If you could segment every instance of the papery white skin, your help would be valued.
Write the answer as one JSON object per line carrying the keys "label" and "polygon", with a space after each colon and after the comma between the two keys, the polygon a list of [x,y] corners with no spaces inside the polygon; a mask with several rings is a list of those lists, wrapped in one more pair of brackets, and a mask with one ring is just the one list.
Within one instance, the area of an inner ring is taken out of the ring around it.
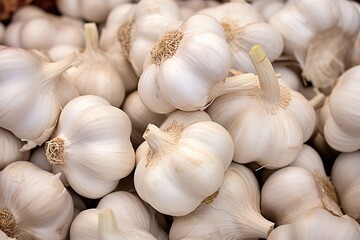
{"label": "papery white skin", "polygon": [[59,45],[57,45],[49,49],[46,53],[52,61],[58,61],[62,59],[64,59],[75,52],[76,53],[80,52],[81,50],[81,48],[71,45],[61,44]]}
{"label": "papery white skin", "polygon": [[59,175],[54,175],[39,168],[33,164],[26,161],[20,161],[8,165],[5,169],[0,172],[0,192],[2,197],[0,199],[0,209],[8,209],[14,217],[16,222],[16,230],[15,235],[16,239],[66,239],[68,230],[72,220],[74,208],[73,202],[70,194],[59,179]]}
{"label": "papery white skin", "polygon": [[105,21],[106,17],[113,7],[119,4],[122,4],[130,2],[129,0],[85,0],[56,0],[56,5],[60,12],[64,15],[73,17],[77,18],[81,18],[89,22],[96,22],[100,23]]}
{"label": "papery white skin", "polygon": [[147,232],[147,233],[151,234],[160,240],[167,240],[167,234],[159,228],[158,224],[152,217],[148,209],[143,204],[138,196],[124,191],[117,191],[109,194],[101,199],[96,209],[87,209],[79,213],[79,214],[74,220],[70,230],[70,238],[75,240],[80,239],[85,240],[89,239],[94,240],[101,239],[99,236],[99,215],[102,210],[111,209],[115,219],[117,227],[122,230],[131,229],[135,229]]}
{"label": "papery white skin", "polygon": [[337,191],[341,206],[344,213],[352,217],[360,223],[360,204],[358,200],[360,196],[360,151],[349,153],[343,153],[339,155],[336,159],[332,168],[331,174],[331,178],[334,185]]}
{"label": "papery white skin", "polygon": [[86,38],[86,47],[84,51],[78,54],[81,61],[81,63],[78,68],[74,69],[70,72],[68,71],[65,76],[77,89],[81,95],[96,95],[105,98],[112,105],[116,107],[120,107],[124,100],[125,96],[125,88],[122,80],[120,76],[105,54],[103,50],[100,49],[99,44],[97,28],[94,23],[88,23],[84,25]]}
{"label": "papery white skin", "polygon": [[131,4],[123,3],[125,4],[120,4],[113,8],[108,15],[106,20],[105,27],[101,29],[100,40],[100,47],[105,50],[105,53],[112,63],[121,77],[124,83],[126,91],[129,92],[136,89],[138,80],[138,77],[135,73],[129,61],[129,51],[130,51],[133,38],[132,33],[132,29],[135,22],[134,13],[136,8],[136,4]]}
{"label": "papery white skin", "polygon": [[286,240],[291,239],[296,240],[319,239],[341,239],[356,240],[360,238],[360,229],[358,224],[354,220],[349,217],[345,215],[341,217],[334,216],[329,212],[323,209],[319,208],[315,208],[306,211],[297,218],[292,223],[284,225],[279,226],[272,231],[267,239],[270,240]]}
{"label": "papery white skin", "polygon": [[[360,67],[356,66],[350,69],[349,69],[341,75],[329,98],[328,104],[323,111],[326,111],[321,115],[320,120],[323,124],[319,125],[323,127],[322,131],[327,142],[332,148],[341,152],[350,152],[358,150],[360,147],[360,128],[358,123],[360,118],[360,98],[358,92],[360,85],[360,79],[357,77],[360,72]],[[326,112],[327,106],[329,110]]]}
{"label": "papery white skin", "polygon": [[11,21],[7,27],[5,34],[4,43],[9,46],[18,47],[22,47],[28,49],[48,49],[59,44],[66,44],[81,47],[84,45],[84,39],[83,32],[81,28],[83,21],[76,19],[72,19],[64,16],[60,17],[46,12],[41,8],[33,6],[23,6],[20,11],[15,13],[13,17],[15,21]]}
{"label": "papery white skin", "polygon": [[61,74],[67,69],[78,64],[76,56],[72,55],[63,60],[55,62],[50,62],[34,52],[18,48],[9,48],[11,47],[0,50],[0,93],[1,97],[0,110],[0,126],[12,132],[16,136],[22,140],[27,142],[22,148],[22,150],[28,150],[42,144],[51,136],[59,116],[61,108],[70,100],[78,96],[77,90],[69,83],[62,78]]}
{"label": "papery white skin", "polygon": [[232,68],[245,72],[250,72],[255,73],[251,60],[248,55],[248,53],[253,45],[258,44],[263,46],[269,57],[270,61],[273,61],[279,57],[283,50],[283,40],[281,34],[271,25],[265,22],[262,17],[252,5],[243,1],[239,1],[235,2],[222,4],[219,6],[205,9],[197,13],[206,14],[213,17],[221,23],[224,28],[227,42],[229,45],[232,55]]}
{"label": "papery white skin", "polygon": [[7,236],[4,232],[0,230],[0,240],[17,240],[15,238],[11,238]]}
{"label": "papery white skin", "polygon": [[[220,96],[213,101],[207,110],[212,119],[222,125],[229,131],[233,138],[235,146],[235,150],[234,161],[242,163],[256,162],[265,168],[274,169],[283,167],[295,160],[304,142],[308,140],[314,131],[316,118],[314,109],[308,101],[299,93],[290,89],[283,85],[279,84],[277,78],[269,60],[264,60],[266,56],[265,52],[258,45],[253,47],[250,53],[262,59],[260,61],[254,60],[254,67],[258,70],[259,82],[252,80],[249,88]],[[258,56],[255,54],[262,51]],[[232,109],[230,113],[227,109]]]}
{"label": "papery white skin", "polygon": [[[187,126],[174,120],[170,126],[163,130],[158,128],[154,125],[150,124],[144,134],[145,142],[140,145],[136,152],[137,165],[135,171],[134,181],[136,190],[140,197],[151,205],[155,209],[161,213],[176,216],[182,216],[187,214],[194,210],[205,198],[212,194],[220,187],[226,170],[230,164],[234,153],[233,145],[231,137],[227,131],[220,125],[214,122],[206,120],[193,123]],[[161,196],[158,193],[160,188],[162,192]]]}
{"label": "papery white skin", "polygon": [[268,219],[272,221],[277,225],[289,224],[295,220],[300,214],[308,209],[320,207],[332,212],[335,215],[341,216],[342,212],[333,198],[335,194],[334,189],[329,189],[328,181],[326,182],[323,175],[316,175],[301,167],[289,166],[278,170],[271,175],[265,182],[261,191],[261,210],[263,215]]}
{"label": "papery white skin", "polygon": [[150,54],[152,48],[158,39],[167,31],[178,25],[181,20],[182,20],[179,8],[174,0],[143,0],[138,3],[134,16],[136,22],[133,27],[131,48],[129,52],[129,59],[136,74],[140,76],[145,68],[145,61],[148,54]]}
{"label": "papery white skin", "polygon": [[206,105],[209,101],[208,96],[211,88],[226,77],[230,66],[230,51],[226,43],[225,38],[224,31],[219,22],[209,16],[200,14],[192,16],[173,30],[182,35],[178,41],[178,47],[169,57],[157,62],[161,54],[168,54],[168,50],[160,48],[156,49],[159,46],[168,38],[174,38],[174,32],[167,32],[171,36],[164,35],[153,48],[152,53],[148,55],[144,65],[144,71],[139,80],[138,89],[140,98],[148,108],[155,112],[162,113],[168,113],[176,109],[187,111],[192,111],[200,109]]}
{"label": "papery white skin", "polygon": [[123,106],[122,104],[122,109],[129,117],[132,123],[131,141],[132,141],[134,148],[137,148],[144,140],[142,136],[148,124],[150,123],[154,124],[158,126],[166,119],[166,115],[162,114],[158,114],[153,112],[145,106],[139,97],[138,91],[134,91],[128,95],[125,99]]}
{"label": "papery white skin", "polygon": [[7,166],[9,164],[16,161],[24,160],[28,160],[28,159],[30,155],[30,151],[23,152],[19,151],[21,148],[23,144],[19,139],[10,132],[2,128],[0,128],[0,170]]}
{"label": "papery white skin", "polygon": [[[268,21],[271,16],[273,15],[283,7],[286,1],[284,0],[254,0],[252,1],[251,2],[252,6],[259,12],[266,21]],[[235,0],[236,3],[237,0]]]}
{"label": "papery white skin", "polygon": [[252,172],[244,166],[232,162],[225,174],[224,180],[217,194],[208,202],[202,203],[199,207],[189,214],[185,216],[175,218],[170,230],[170,239],[175,240],[193,237],[201,237],[205,239],[239,239],[266,238],[275,224],[267,220],[260,214],[260,192],[257,180]]}
{"label": "papery white skin", "polygon": [[[71,187],[78,193],[83,196],[90,198],[100,198],[112,191],[117,185],[120,179],[126,177],[133,170],[135,163],[135,154],[130,141],[131,127],[131,122],[127,115],[121,110],[112,106],[104,99],[100,97],[91,95],[84,95],[76,98],[69,102],[64,108],[61,113],[57,127],[52,138],[47,144],[46,152],[49,162],[55,165],[59,170],[63,172]],[[52,143],[56,146],[61,146],[57,141],[63,141],[63,152],[55,156],[59,157],[58,162],[54,161],[49,155]]]}

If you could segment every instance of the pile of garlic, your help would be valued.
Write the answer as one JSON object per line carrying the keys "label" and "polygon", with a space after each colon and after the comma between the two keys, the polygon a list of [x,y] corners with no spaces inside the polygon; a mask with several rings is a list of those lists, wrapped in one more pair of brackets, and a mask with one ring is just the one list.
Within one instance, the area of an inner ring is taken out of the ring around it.
{"label": "pile of garlic", "polygon": [[158,240],[335,239],[359,240],[360,236],[360,99],[357,89],[360,85],[360,62],[357,56],[360,36],[360,3],[348,0],[252,0],[211,1],[201,0],[75,0],[57,0],[58,16],[31,5],[20,8],[7,23],[0,26],[0,85],[0,239],[51,239],[66,240],[95,239]]}

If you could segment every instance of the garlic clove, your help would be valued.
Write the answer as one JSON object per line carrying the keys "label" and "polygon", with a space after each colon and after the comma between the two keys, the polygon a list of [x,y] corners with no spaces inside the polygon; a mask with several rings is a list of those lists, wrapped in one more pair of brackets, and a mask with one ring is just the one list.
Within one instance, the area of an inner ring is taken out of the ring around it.
{"label": "garlic clove", "polygon": [[1,148],[0,153],[0,170],[4,168],[9,164],[16,161],[24,160],[28,160],[30,155],[30,151],[22,152],[18,150],[22,147],[22,142],[15,136],[10,132],[4,129],[0,128],[0,144]]}

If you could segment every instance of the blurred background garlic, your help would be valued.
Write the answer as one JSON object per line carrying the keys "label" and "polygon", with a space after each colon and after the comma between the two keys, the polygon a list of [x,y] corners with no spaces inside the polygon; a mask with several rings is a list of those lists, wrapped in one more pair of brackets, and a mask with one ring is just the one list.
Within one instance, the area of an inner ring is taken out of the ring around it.
{"label": "blurred background garlic", "polygon": [[315,172],[311,172],[302,167],[292,166],[288,166],[278,170],[271,174],[264,184],[261,191],[261,212],[266,218],[274,222],[277,226],[290,223],[297,219],[300,214],[309,209],[320,207],[325,209],[333,214],[337,216],[342,216],[336,192],[334,187],[328,178],[323,172],[313,168]]}
{"label": "blurred background garlic", "polygon": [[[211,17],[206,15],[198,14],[189,18],[180,25],[164,34],[153,47],[144,64],[144,71],[139,79],[138,90],[140,98],[151,111],[159,113],[169,113],[177,109],[188,111],[192,111],[200,109],[206,105],[209,101],[208,96],[211,88],[226,77],[230,68],[230,51],[225,39],[224,30],[219,22]],[[195,51],[198,54],[190,54]]]}
{"label": "blurred background garlic", "polygon": [[75,54],[73,54],[62,60],[54,62],[49,61],[34,51],[17,48],[8,47],[0,50],[0,93],[1,97],[0,106],[0,127],[7,129],[20,139],[27,143],[20,149],[25,151],[33,148],[37,145],[41,145],[48,140],[52,133],[57,122],[62,107],[70,100],[78,96],[77,90],[69,83],[63,79],[62,74],[63,72],[73,66],[77,66],[80,63]]}
{"label": "blurred background garlic", "polygon": [[73,215],[74,209],[73,201],[70,194],[60,181],[59,176],[43,170],[31,163],[26,161],[19,161],[9,165],[0,172],[0,230],[4,232],[8,237],[19,239],[51,239],[62,240],[66,239]]}
{"label": "blurred background garlic", "polygon": [[356,151],[351,153],[343,153],[339,155],[334,163],[331,173],[331,178],[333,182],[337,192],[340,202],[341,207],[344,213],[350,216],[356,220],[360,223],[360,202],[358,201],[360,197],[360,151]]}
{"label": "blurred background garlic", "polygon": [[244,1],[235,1],[237,2],[226,3],[213,7],[202,10],[197,14],[205,14],[213,17],[220,22],[225,31],[226,39],[232,53],[231,62],[231,68],[244,72],[249,72],[256,73],[248,53],[253,45],[258,44],[264,48],[270,61],[276,60],[283,53],[283,40],[281,34],[271,25],[265,22],[264,20],[255,8],[250,4]]}
{"label": "blurred background garlic", "polygon": [[84,36],[82,27],[83,21],[63,16],[62,17],[49,13],[38,7],[29,5],[23,7],[14,14],[11,22],[7,25],[4,38],[4,45],[15,47],[20,47],[28,49],[37,49],[46,50],[54,46],[61,44],[68,44],[74,46],[80,47],[84,46]]}
{"label": "blurred background garlic", "polygon": [[[213,120],[224,126],[230,133],[234,141],[235,149],[234,161],[241,163],[246,163],[255,162],[266,168],[273,169],[284,167],[294,161],[299,153],[303,145],[310,137],[314,131],[316,119],[314,108],[303,95],[279,83],[276,75],[270,61],[267,57],[265,52],[261,46],[255,45],[249,53],[257,72],[258,76],[249,80],[250,86],[231,93],[222,95],[214,100],[207,109],[207,111]],[[241,78],[241,75],[235,77]]]}
{"label": "blurred background garlic", "polygon": [[95,23],[88,23],[84,24],[85,32],[86,48],[78,54],[78,56],[81,62],[77,69],[69,69],[64,77],[74,85],[78,91],[80,95],[96,95],[104,98],[112,105],[116,107],[120,107],[124,100],[125,96],[125,88],[121,77],[116,70],[103,51],[99,46],[99,39],[97,27]]}
{"label": "blurred background garlic", "polygon": [[332,215],[331,213],[321,208],[312,208],[314,209],[307,210],[294,220],[296,221],[289,224],[279,226],[272,231],[267,239],[270,240],[286,240],[290,239],[295,240],[322,239],[339,239],[356,240],[360,238],[360,228],[357,222],[345,215],[340,217]]}
{"label": "blurred background garlic", "polygon": [[[276,13],[278,11],[285,5],[286,1],[287,0],[250,0],[251,4],[261,15],[266,21],[268,21],[270,17]],[[234,2],[240,1],[238,0],[231,0]]]}
{"label": "blurred background garlic", "polygon": [[104,99],[100,97],[91,95],[86,95],[75,98],[66,105],[60,114],[59,121],[52,137],[46,144],[46,156],[51,165],[59,169],[65,176],[70,185],[76,192],[82,196],[93,199],[102,197],[114,190],[120,179],[125,177],[130,174],[134,167],[135,163],[135,154],[130,141],[131,123],[127,115],[121,110],[112,106]]}
{"label": "blurred background garlic", "polygon": [[7,166],[9,164],[16,161],[24,160],[28,160],[30,156],[30,151],[24,151],[26,152],[20,151],[20,150],[23,144],[19,139],[10,132],[2,128],[0,128],[0,170]]}
{"label": "blurred background garlic", "polygon": [[[168,239],[167,235],[159,226],[157,222],[153,217],[147,207],[142,202],[140,198],[134,194],[123,191],[117,191],[107,195],[100,200],[96,208],[87,209],[79,213],[72,223],[70,231],[70,238],[73,240],[81,239],[82,240],[93,240],[102,239],[99,231],[103,231],[103,225],[100,230],[99,216],[105,211],[112,210],[113,215],[116,226],[113,226],[124,232],[134,230],[140,232],[140,236],[144,236],[143,232],[147,232],[147,236],[152,235],[153,239],[164,240]],[[137,239],[135,238],[127,238],[125,234],[123,239]]]}
{"label": "blurred background garlic", "polygon": [[[180,118],[168,118],[163,124],[166,128],[159,128],[152,124],[149,124],[143,136],[145,140],[136,151],[136,157],[137,165],[135,171],[134,181],[136,190],[140,197],[155,209],[161,213],[173,216],[182,216],[187,214],[194,210],[204,199],[216,192],[221,185],[225,172],[232,160],[234,151],[233,144],[230,134],[220,125],[214,122],[207,120],[201,120],[187,125],[187,119],[194,122],[194,118]],[[159,189],[161,189],[161,194],[158,194]],[[190,116],[191,112],[185,115]]]}
{"label": "blurred background garlic", "polygon": [[273,228],[274,224],[263,217],[260,212],[260,192],[257,180],[252,172],[244,166],[233,162],[226,171],[224,180],[218,191],[211,196],[204,200],[200,206],[190,213],[181,217],[175,217],[170,230],[170,240],[178,240],[192,238],[202,238],[210,240],[221,239],[235,240],[248,239],[266,238]]}

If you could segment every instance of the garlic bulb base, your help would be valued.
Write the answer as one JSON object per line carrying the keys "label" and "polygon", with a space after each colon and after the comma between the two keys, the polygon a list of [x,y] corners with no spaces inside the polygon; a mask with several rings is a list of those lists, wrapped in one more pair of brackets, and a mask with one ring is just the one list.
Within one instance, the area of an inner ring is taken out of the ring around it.
{"label": "garlic bulb base", "polygon": [[64,163],[64,141],[62,138],[58,137],[55,138],[51,140],[46,143],[46,148],[45,152],[47,159],[51,165],[63,165]]}
{"label": "garlic bulb base", "polygon": [[131,21],[126,21],[118,28],[117,33],[117,38],[121,46],[122,55],[126,58],[125,59],[129,60],[131,45],[132,41],[132,36],[131,32],[135,21],[133,20],[129,20]]}
{"label": "garlic bulb base", "polygon": [[163,37],[158,40],[158,41],[152,49],[151,52],[151,60],[153,64],[159,65],[169,58],[171,58],[176,52],[179,46],[183,36],[183,32],[178,29],[174,30],[172,30],[165,33]]}
{"label": "garlic bulb base", "polygon": [[15,218],[12,213],[8,209],[4,208],[2,209],[0,209],[0,230],[5,233],[8,237],[14,238],[17,230],[17,226]]}

